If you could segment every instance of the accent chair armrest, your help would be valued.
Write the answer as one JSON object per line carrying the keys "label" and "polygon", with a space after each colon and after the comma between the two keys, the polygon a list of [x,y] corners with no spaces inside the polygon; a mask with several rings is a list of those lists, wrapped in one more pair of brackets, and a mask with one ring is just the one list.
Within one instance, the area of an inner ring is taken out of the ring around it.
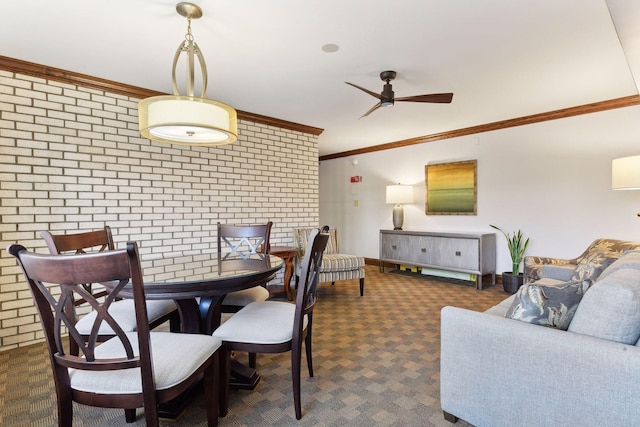
{"label": "accent chair armrest", "polygon": [[529,256],[524,256],[524,283],[528,283],[536,281],[546,277],[543,273],[543,267],[547,267],[551,266],[564,268],[574,270],[577,265],[577,259],[567,259],[547,257]]}

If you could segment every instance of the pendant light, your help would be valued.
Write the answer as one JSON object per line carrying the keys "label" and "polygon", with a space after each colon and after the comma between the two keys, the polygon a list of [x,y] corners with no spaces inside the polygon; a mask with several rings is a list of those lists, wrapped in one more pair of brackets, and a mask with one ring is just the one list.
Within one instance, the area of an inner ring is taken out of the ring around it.
{"label": "pendant light", "polygon": [[[173,91],[174,95],[158,96],[147,98],[138,103],[139,127],[142,136],[151,140],[183,145],[204,146],[229,144],[237,140],[237,112],[231,107],[223,103],[205,98],[207,83],[207,72],[204,58],[191,33],[191,20],[200,18],[203,14],[201,8],[194,4],[186,2],[177,3],[176,11],[188,20],[188,29],[184,40],[178,48],[174,56],[172,72]],[[180,95],[176,79],[176,68],[179,57],[185,51],[187,55],[186,96]],[[203,82],[201,97],[194,97],[194,64],[196,56],[200,65]]]}

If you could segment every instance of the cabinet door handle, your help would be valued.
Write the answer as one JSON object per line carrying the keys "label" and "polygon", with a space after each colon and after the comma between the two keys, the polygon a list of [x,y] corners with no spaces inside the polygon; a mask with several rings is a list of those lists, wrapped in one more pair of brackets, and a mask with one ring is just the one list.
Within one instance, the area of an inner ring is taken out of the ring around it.
{"label": "cabinet door handle", "polygon": [[421,248],[421,252],[424,253],[426,253],[426,248]]}
{"label": "cabinet door handle", "polygon": [[392,245],[391,247],[394,251],[395,249],[396,251],[397,247],[396,245]]}
{"label": "cabinet door handle", "polygon": [[455,254],[457,256],[461,256],[461,252],[460,251],[456,251]]}

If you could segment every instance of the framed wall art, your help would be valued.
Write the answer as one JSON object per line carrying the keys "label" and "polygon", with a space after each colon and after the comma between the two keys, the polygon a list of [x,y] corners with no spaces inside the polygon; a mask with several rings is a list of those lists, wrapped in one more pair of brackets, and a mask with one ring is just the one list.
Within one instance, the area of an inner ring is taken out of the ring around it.
{"label": "framed wall art", "polygon": [[465,161],[425,165],[426,202],[425,213],[429,215],[477,215],[477,160]]}

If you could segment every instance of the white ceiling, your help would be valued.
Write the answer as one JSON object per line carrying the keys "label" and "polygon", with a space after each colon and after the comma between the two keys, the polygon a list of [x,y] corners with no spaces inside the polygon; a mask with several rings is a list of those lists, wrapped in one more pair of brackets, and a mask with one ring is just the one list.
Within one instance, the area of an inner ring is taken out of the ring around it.
{"label": "white ceiling", "polygon": [[[640,77],[640,1],[634,0],[395,0],[195,0],[203,9],[204,17],[192,22],[192,32],[206,59],[209,79],[208,96],[245,111],[325,129],[319,138],[321,155],[329,154],[637,94]],[[0,55],[11,57],[171,94],[171,61],[188,28],[186,19],[176,13],[174,0],[0,0]],[[452,104],[397,103],[393,108],[380,109],[365,118],[359,119],[378,100],[344,83],[348,81],[376,92],[383,90],[379,72],[393,69],[399,74],[393,84],[396,97],[443,92],[454,92]],[[334,43],[341,47],[336,53],[324,53],[322,45]]]}

